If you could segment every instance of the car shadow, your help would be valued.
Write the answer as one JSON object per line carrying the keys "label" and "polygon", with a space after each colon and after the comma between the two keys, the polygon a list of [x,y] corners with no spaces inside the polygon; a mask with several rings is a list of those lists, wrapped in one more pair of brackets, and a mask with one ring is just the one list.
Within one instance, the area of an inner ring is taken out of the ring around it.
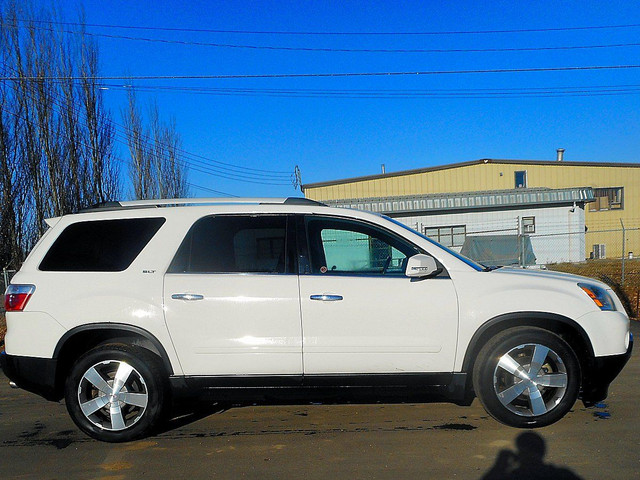
{"label": "car shadow", "polygon": [[566,467],[560,467],[544,462],[546,451],[546,444],[544,440],[539,434],[532,432],[526,432],[519,435],[516,439],[516,451],[505,449],[500,451],[493,466],[480,480],[582,480],[582,478]]}
{"label": "car shadow", "polygon": [[231,405],[195,403],[187,405],[174,405],[166,417],[164,421],[160,423],[153,433],[153,435],[160,435],[196,422],[211,415],[222,413],[231,408]]}
{"label": "car shadow", "polygon": [[[359,405],[383,404],[388,405],[414,403],[438,403],[450,401],[444,394],[427,389],[413,388],[413,390],[405,389],[397,389],[401,392],[395,392],[373,388],[363,388],[356,392],[348,390],[336,393],[335,389],[320,389],[313,398],[295,393],[290,396],[282,392],[276,396],[259,396],[252,395],[246,399],[218,394],[218,399],[214,400],[206,396],[196,397],[177,400],[166,415],[164,420],[153,431],[151,435],[165,434],[183,427],[215,414],[221,414],[232,409],[250,406],[296,406],[319,405]],[[477,427],[469,425],[446,424],[440,426],[432,427],[438,429],[473,429]]]}

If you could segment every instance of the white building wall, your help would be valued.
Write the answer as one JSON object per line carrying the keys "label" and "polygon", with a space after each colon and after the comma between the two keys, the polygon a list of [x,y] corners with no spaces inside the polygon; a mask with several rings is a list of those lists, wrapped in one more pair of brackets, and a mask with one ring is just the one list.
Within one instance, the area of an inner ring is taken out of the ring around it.
{"label": "white building wall", "polygon": [[[456,213],[434,214],[404,217],[396,217],[397,220],[423,233],[427,227],[466,226],[466,235],[515,235],[523,231],[518,229],[518,223],[522,221],[522,217],[535,217],[535,233],[529,234],[536,259],[536,264],[541,265],[551,263],[584,261],[585,247],[585,212],[583,206],[552,206],[536,208]],[[452,249],[460,251],[461,247],[457,246]]]}

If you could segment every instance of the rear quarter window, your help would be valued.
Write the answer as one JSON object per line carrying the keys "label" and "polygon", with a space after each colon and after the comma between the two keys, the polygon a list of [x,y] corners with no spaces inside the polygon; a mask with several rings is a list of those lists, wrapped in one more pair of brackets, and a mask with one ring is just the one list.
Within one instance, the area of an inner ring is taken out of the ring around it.
{"label": "rear quarter window", "polygon": [[50,248],[40,264],[39,269],[43,271],[80,271],[111,272],[122,271],[128,268],[133,261],[165,222],[165,218],[135,218],[78,222],[67,226]]}

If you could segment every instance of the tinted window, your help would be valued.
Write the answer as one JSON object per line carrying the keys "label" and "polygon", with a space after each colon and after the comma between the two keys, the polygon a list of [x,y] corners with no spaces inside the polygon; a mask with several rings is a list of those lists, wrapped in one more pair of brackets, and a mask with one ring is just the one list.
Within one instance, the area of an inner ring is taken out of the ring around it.
{"label": "tinted window", "polygon": [[307,217],[307,231],[309,240],[311,263],[311,273],[329,274],[333,273],[346,274],[404,274],[407,258],[421,252],[414,246],[404,242],[397,237],[388,233],[363,223],[333,219],[320,219],[312,217]]}
{"label": "tinted window", "polygon": [[166,220],[162,218],[137,218],[135,219],[122,219],[78,222],[68,226],[55,241],[39,266],[40,270],[49,271],[101,271],[106,272],[123,271],[129,266],[151,239]]}
{"label": "tinted window", "polygon": [[287,254],[287,216],[213,216],[202,218],[196,222],[183,241],[169,269],[169,273],[287,273],[293,264],[292,254]]}

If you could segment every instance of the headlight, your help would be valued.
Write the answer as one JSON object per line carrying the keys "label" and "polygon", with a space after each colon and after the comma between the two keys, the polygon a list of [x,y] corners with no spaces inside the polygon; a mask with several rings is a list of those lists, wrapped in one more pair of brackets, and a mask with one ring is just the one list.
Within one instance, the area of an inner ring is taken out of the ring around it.
{"label": "headlight", "polygon": [[606,311],[611,311],[616,310],[615,305],[610,295],[602,288],[598,286],[589,284],[578,283],[578,285],[593,301],[601,310]]}

